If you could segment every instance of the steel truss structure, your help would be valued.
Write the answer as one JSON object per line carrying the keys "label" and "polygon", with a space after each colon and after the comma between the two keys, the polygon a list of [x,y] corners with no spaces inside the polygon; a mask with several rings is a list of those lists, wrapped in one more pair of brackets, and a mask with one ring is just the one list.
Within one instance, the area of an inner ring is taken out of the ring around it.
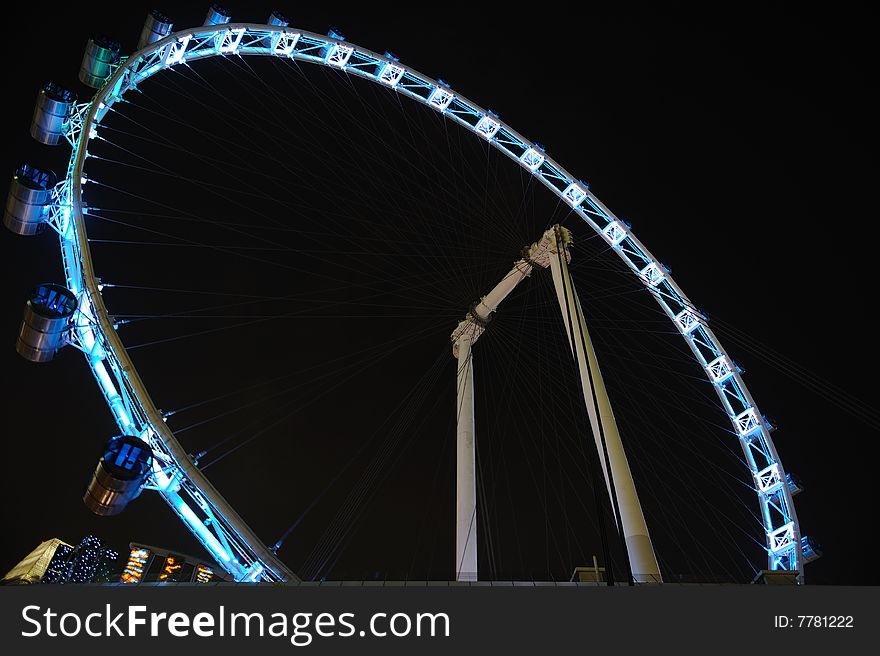
{"label": "steel truss structure", "polygon": [[239,581],[280,581],[298,579],[256,535],[210,483],[176,439],[150,397],[118,335],[105,306],[89,252],[82,197],[89,139],[96,136],[103,118],[123,96],[151,76],[172,67],[208,57],[273,56],[322,65],[369,80],[431,108],[475,134],[528,171],[607,242],[651,294],[682,335],[716,391],[751,470],[763,520],[769,569],[803,570],[802,542],[790,486],[770,434],[771,427],[758,409],[737,368],[711,330],[707,318],[690,302],[667,270],[589,188],[548,156],[540,145],[524,138],[492,113],[455,92],[450,86],[409,68],[390,55],[380,55],[337,38],[275,25],[236,23],[200,27],[177,32],[148,45],[111,67],[111,74],[89,103],[78,105],[66,124],[66,137],[73,147],[66,178],[55,187],[50,224],[59,234],[67,287],[80,299],[70,342],[82,351],[122,433],[148,441],[155,455],[150,487],[159,492],[183,522],[221,566]]}

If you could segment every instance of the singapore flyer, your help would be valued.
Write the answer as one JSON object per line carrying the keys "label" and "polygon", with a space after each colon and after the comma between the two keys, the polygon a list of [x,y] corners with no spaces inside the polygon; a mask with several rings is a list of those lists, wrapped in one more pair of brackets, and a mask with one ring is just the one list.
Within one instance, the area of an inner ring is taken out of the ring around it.
{"label": "singapore flyer", "polygon": [[[232,4],[92,5],[18,10],[8,42],[7,194],[4,212],[4,431],[10,464],[5,486],[4,584],[102,584],[134,590],[165,586],[500,587],[678,589],[877,584],[850,556],[873,493],[869,475],[836,462],[870,462],[880,423],[869,375],[878,358],[866,345],[872,263],[849,247],[864,214],[870,169],[855,133],[863,115],[861,41],[808,17],[752,23],[741,17],[594,14],[560,9],[260,6]],[[420,635],[419,617],[393,615],[385,634]],[[382,634],[335,615],[336,636]],[[845,625],[849,614],[831,607],[809,626]],[[776,603],[773,629],[803,625]],[[807,46],[818,29],[835,45],[820,53]]]}

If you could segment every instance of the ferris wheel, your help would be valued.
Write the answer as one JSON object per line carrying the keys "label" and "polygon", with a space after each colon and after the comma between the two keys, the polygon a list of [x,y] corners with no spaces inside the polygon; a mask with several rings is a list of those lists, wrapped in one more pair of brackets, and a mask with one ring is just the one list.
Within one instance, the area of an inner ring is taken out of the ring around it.
{"label": "ferris wheel", "polygon": [[[16,170],[3,219],[7,228],[20,235],[34,235],[47,225],[59,235],[65,283],[39,285],[28,300],[17,346],[20,355],[35,362],[47,362],[65,345],[81,350],[121,433],[109,441],[85,495],[86,506],[99,515],[115,515],[144,490],[156,491],[220,566],[238,581],[297,581],[297,576],[258,536],[212,484],[179,441],[151,397],[123,343],[102,295],[104,285],[94,271],[82,188],[89,185],[89,142],[99,136],[103,120],[150,78],[203,59],[260,56],[319,65],[374,84],[442,116],[510,160],[556,197],[613,252],[654,300],[682,338],[711,385],[739,443],[756,493],[769,569],[792,571],[802,580],[804,564],[817,556],[811,540],[801,534],[792,497],[802,488],[784,469],[771,436],[773,427],[760,412],[736,365],[717,339],[706,316],[687,298],[667,269],[586,185],[556,162],[541,145],[525,138],[494,114],[454,91],[448,84],[415,71],[390,54],[379,54],[349,43],[337,30],[323,35],[292,28],[284,16],[275,11],[265,24],[234,23],[226,9],[212,4],[203,26],[174,32],[171,20],[155,10],[148,15],[136,52],[125,58],[118,43],[106,37],[90,37],[78,78],[97,92],[86,102],[78,102],[74,93],[50,81],[40,89],[30,131],[34,139],[51,146],[67,141],[73,149],[63,179],[28,163]],[[460,581],[477,580],[477,482],[475,463],[474,377],[474,347],[503,301],[536,270],[549,269],[570,352],[575,363],[605,487],[635,583],[662,582],[662,576],[588,326],[589,307],[583,308],[570,273],[572,236],[568,229],[556,224],[527,244],[507,276],[468,309],[450,337],[457,365],[456,518],[455,575]]]}

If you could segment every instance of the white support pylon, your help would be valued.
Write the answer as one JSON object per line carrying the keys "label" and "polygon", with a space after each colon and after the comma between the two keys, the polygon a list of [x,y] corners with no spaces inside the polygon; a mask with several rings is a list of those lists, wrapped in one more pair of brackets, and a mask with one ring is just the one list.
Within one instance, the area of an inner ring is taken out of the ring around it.
{"label": "white support pylon", "polygon": [[456,526],[455,579],[459,581],[476,581],[478,572],[477,553],[476,482],[475,460],[474,405],[472,344],[471,335],[463,335],[456,341],[457,373],[457,428],[456,451]]}
{"label": "white support pylon", "polygon": [[531,274],[533,258],[545,258],[549,242],[543,239],[540,245],[533,245],[529,253],[529,259],[518,260],[508,274],[468,312],[452,333],[453,353],[457,360],[457,430],[456,453],[456,533],[455,574],[458,581],[478,581],[476,493],[475,435],[472,346],[482,334],[498,306],[515,288],[520,282]]}
{"label": "white support pylon", "polygon": [[[565,327],[578,368],[587,409],[609,495],[613,502],[615,492],[622,526],[618,527],[623,533],[635,582],[654,583],[663,582],[635,486],[593,346],[589,336],[583,312],[568,271],[570,234],[568,230],[559,226],[554,226],[544,234],[551,241],[549,262]],[[606,451],[611,470],[609,474],[604,455]]]}

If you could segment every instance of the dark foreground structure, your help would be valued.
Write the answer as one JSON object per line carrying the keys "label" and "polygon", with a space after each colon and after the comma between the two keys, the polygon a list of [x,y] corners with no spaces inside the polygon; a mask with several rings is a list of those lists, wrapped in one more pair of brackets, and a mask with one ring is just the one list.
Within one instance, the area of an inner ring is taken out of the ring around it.
{"label": "dark foreground structure", "polygon": [[161,548],[131,542],[128,558],[124,560],[117,551],[103,544],[101,540],[93,536],[87,536],[76,547],[57,538],[45,540],[0,579],[0,584],[7,585],[56,584],[129,584],[152,583],[159,584],[192,583],[202,584],[228,581],[229,577],[216,565],[207,563],[202,559]]}

